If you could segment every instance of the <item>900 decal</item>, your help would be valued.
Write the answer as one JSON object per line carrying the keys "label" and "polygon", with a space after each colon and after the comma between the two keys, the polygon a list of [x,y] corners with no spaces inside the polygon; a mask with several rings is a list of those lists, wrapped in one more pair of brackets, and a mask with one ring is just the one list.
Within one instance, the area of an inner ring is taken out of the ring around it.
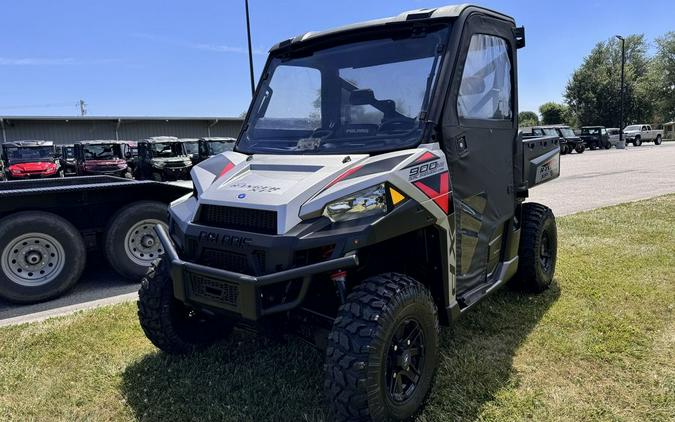
{"label": "900 decal", "polygon": [[437,160],[430,162],[424,163],[417,166],[412,167],[408,169],[408,181],[413,181],[425,177],[436,174],[440,172],[445,171],[445,166],[442,160]]}

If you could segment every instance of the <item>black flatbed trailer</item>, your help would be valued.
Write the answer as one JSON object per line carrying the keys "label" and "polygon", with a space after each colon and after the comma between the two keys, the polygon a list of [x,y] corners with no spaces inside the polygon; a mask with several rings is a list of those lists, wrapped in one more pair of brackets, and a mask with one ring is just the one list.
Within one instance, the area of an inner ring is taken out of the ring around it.
{"label": "black flatbed trailer", "polygon": [[152,228],[157,224],[167,224],[167,205],[172,201],[191,192],[190,188],[151,181],[137,181],[111,176],[87,176],[70,178],[9,181],[0,184],[0,297],[14,302],[29,303],[50,299],[62,294],[77,282],[86,264],[86,251],[100,250],[114,269],[127,279],[138,281],[152,261],[163,252]]}

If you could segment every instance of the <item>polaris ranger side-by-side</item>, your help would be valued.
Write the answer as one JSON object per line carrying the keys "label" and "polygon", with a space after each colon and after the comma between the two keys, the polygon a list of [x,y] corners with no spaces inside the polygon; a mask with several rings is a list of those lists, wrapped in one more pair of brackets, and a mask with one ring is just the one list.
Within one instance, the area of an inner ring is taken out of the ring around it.
{"label": "polaris ranger side-by-side", "polygon": [[63,177],[64,175],[60,162],[57,158],[56,150],[53,141],[33,140],[24,140],[26,141],[4,142],[2,150],[2,158],[5,163],[5,174],[7,179],[17,179],[21,180],[38,178]]}
{"label": "polaris ranger side-by-side", "polygon": [[125,155],[126,144],[113,140],[89,140],[79,142],[75,144],[75,155],[78,175],[107,175],[130,178],[132,177]]}
{"label": "polaris ranger side-by-side", "polygon": [[135,175],[136,179],[149,179],[157,181],[161,181],[185,179],[189,179],[189,172],[193,165],[191,158],[186,152],[184,145],[177,137],[162,136],[151,138],[138,142],[138,158],[136,162]]}
{"label": "polaris ranger side-by-side", "polygon": [[199,160],[200,162],[215,155],[228,151],[232,151],[236,140],[235,138],[227,137],[207,137],[199,139]]}
{"label": "polaris ranger side-by-side", "polygon": [[541,292],[551,284],[556,264],[557,239],[555,219],[549,207],[524,201],[530,188],[559,176],[560,154],[558,136],[522,140],[518,133],[517,48],[524,46],[524,30],[506,15],[479,7],[463,5],[411,11],[397,16],[299,36],[273,46],[234,150],[213,157],[192,168],[195,191],[170,205],[168,230],[156,228],[165,253],[143,280],[139,295],[139,320],[148,338],[167,353],[188,353],[227,335],[237,323],[275,333],[291,331],[314,341],[326,350],[326,392],[336,418],[351,420],[406,420],[417,412],[431,388],[439,359],[439,324],[448,324],[514,276],[522,287]]}

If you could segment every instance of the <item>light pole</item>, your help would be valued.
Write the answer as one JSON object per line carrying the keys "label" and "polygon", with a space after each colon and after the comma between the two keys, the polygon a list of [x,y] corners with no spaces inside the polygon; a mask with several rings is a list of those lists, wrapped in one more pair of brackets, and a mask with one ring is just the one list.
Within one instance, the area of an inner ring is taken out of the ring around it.
{"label": "light pole", "polygon": [[249,11],[248,0],[245,0],[246,21],[248,42],[248,53],[249,59],[250,77],[251,91],[253,96],[255,92],[255,87],[254,76],[253,63],[251,41],[250,20],[249,15]]}
{"label": "light pole", "polygon": [[624,146],[623,134],[624,120],[624,78],[625,56],[625,38],[619,35],[614,36],[621,41],[621,50],[622,48],[621,57],[621,76],[620,111],[620,130],[619,134],[620,138],[619,141],[619,145]]}

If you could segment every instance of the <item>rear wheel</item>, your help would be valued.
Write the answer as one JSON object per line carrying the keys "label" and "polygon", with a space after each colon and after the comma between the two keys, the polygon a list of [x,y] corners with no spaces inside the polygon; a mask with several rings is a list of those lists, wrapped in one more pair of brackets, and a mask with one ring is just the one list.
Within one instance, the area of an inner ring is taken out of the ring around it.
{"label": "rear wheel", "polygon": [[540,292],[548,288],[552,282],[555,270],[557,255],[557,229],[554,215],[550,208],[537,203],[525,203],[522,207],[521,236],[519,250],[519,262],[516,280],[519,286],[529,291]]}
{"label": "rear wheel", "polygon": [[575,151],[580,154],[584,152],[585,151],[585,147],[584,144],[579,144],[575,147]]}
{"label": "rear wheel", "polygon": [[130,204],[118,211],[111,219],[105,232],[104,249],[106,257],[111,266],[121,275],[126,278],[137,282],[144,276],[151,265],[164,251],[154,230],[155,225],[159,224],[167,228],[167,205],[163,203],[154,201],[141,201]]}
{"label": "rear wheel", "polygon": [[58,296],[70,288],[79,280],[86,262],[86,249],[79,231],[68,221],[54,214],[43,212],[32,211],[19,213],[0,219],[0,245],[4,245],[0,251],[0,296],[17,303],[30,303],[49,299]]}
{"label": "rear wheel", "polygon": [[157,347],[168,354],[186,354],[203,348],[227,336],[232,331],[232,326],[220,320],[212,319],[186,306],[174,298],[173,291],[173,286],[169,273],[169,265],[165,260],[161,259],[156,261],[143,279],[139,290],[138,311],[139,322],[148,339]]}
{"label": "rear wheel", "polygon": [[656,146],[657,145],[660,145],[662,143],[662,139],[661,135],[657,135],[657,136],[654,142]]}
{"label": "rear wheel", "polygon": [[414,416],[423,405],[431,389],[438,362],[438,341],[439,332],[436,306],[428,290],[416,280],[402,274],[388,273],[366,279],[363,283],[354,289],[340,308],[329,337],[326,359],[326,391],[337,420],[368,420],[379,421],[406,420]]}
{"label": "rear wheel", "polygon": [[611,149],[611,143],[607,141],[603,145],[605,150],[606,149]]}

